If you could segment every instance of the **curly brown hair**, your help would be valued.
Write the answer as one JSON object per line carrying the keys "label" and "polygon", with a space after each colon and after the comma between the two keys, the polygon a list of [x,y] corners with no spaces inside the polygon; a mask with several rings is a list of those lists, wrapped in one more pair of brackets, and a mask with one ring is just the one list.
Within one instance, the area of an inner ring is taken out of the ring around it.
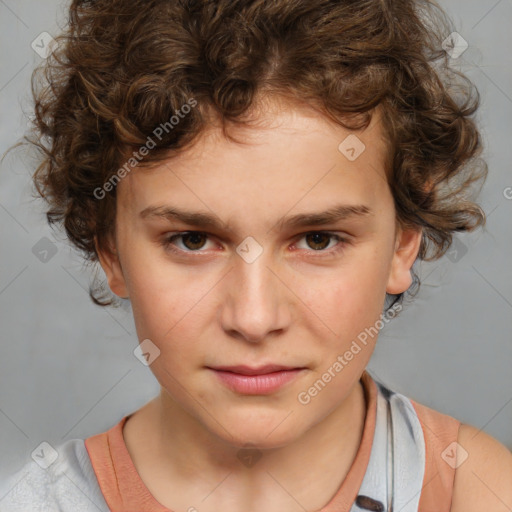
{"label": "curly brown hair", "polygon": [[[485,223],[485,214],[472,198],[472,184],[485,180],[487,166],[478,158],[482,144],[473,116],[480,102],[479,93],[464,74],[453,69],[442,43],[453,30],[449,18],[439,5],[427,0],[72,0],[67,29],[57,38],[58,48],[31,76],[36,118],[26,142],[36,147],[42,159],[33,177],[38,194],[48,202],[47,222],[62,224],[72,244],[82,252],[87,262],[99,261],[94,239],[104,249],[115,225],[116,186],[106,186],[125,163],[149,167],[190,146],[214,118],[220,120],[225,136],[232,139],[226,127],[251,124],[247,114],[261,95],[279,97],[310,106],[349,130],[366,129],[378,106],[381,111],[384,131],[389,143],[388,180],[394,199],[399,225],[422,227],[423,236],[418,259],[431,260],[441,257],[450,246],[454,232],[472,230]],[[92,285],[88,293],[97,305],[118,305],[110,292]],[[135,161],[134,152],[144,147],[157,126],[163,127],[150,150]],[[176,125],[169,123],[193,97],[194,104]],[[392,304],[404,299],[400,294]]]}

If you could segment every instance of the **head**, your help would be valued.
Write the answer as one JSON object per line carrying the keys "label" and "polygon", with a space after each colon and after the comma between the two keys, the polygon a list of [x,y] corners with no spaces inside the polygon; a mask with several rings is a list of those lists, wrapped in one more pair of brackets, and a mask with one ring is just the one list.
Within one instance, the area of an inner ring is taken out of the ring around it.
{"label": "head", "polygon": [[[471,118],[478,99],[453,97],[433,66],[447,62],[441,47],[445,19],[432,3],[421,1],[215,1],[76,2],[72,2],[69,33],[48,65],[53,86],[36,93],[36,126],[51,142],[34,179],[39,191],[52,204],[47,216],[52,223],[62,221],[71,241],[92,261],[100,262],[112,293],[131,301],[139,341],[149,339],[161,352],[150,366],[169,398],[211,431],[239,445],[250,442],[265,446],[283,445],[300,436],[343,402],[368,363],[377,336],[351,349],[353,341],[378,322],[389,298],[397,304],[411,287],[415,260],[439,258],[450,246],[453,231],[468,231],[483,223],[483,211],[466,196],[470,184],[484,175],[466,166],[480,151],[479,135]],[[269,396],[240,394],[218,383],[210,368],[245,364],[251,367],[274,364],[304,369],[296,379]],[[312,400],[299,396],[327,372],[333,380]],[[295,409],[293,426],[266,436],[285,410]],[[356,355],[337,369],[338,356],[351,350]],[[90,293],[97,304],[108,306],[112,303]]]}

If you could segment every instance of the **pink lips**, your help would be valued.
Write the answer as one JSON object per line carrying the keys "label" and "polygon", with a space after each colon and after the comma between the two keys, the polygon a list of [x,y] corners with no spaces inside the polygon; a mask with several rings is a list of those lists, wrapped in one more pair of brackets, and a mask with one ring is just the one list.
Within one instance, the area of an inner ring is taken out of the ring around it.
{"label": "pink lips", "polygon": [[226,366],[210,368],[224,384],[232,390],[239,393],[253,395],[264,394],[268,394],[276,391],[295,378],[305,369],[276,365],[267,365],[259,367],[251,367],[243,365],[236,366]]}

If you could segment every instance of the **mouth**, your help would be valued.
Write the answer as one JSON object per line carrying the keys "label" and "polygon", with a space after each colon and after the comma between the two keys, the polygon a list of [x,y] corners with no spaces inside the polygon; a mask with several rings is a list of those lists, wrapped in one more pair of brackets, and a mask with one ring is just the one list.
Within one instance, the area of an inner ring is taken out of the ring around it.
{"label": "mouth", "polygon": [[236,393],[250,395],[261,395],[273,393],[295,379],[301,374],[305,372],[306,368],[302,367],[293,367],[278,365],[266,365],[258,367],[252,367],[244,365],[238,365],[236,366],[228,366],[208,367],[224,385]]}

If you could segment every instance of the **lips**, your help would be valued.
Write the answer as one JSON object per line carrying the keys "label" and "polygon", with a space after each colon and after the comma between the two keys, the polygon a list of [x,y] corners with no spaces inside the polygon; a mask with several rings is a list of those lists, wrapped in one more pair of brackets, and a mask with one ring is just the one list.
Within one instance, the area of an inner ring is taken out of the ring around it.
{"label": "lips", "polygon": [[208,367],[209,370],[213,372],[218,380],[225,386],[235,393],[243,395],[266,395],[276,392],[299,377],[307,369],[303,367],[294,367],[271,364],[255,367],[244,365],[228,366]]}
{"label": "lips", "polygon": [[265,375],[271,373],[283,371],[294,370],[301,369],[301,368],[270,364],[266,365],[257,367],[251,367],[246,365],[226,366],[211,367],[213,370],[229,372],[238,374],[251,376],[256,375]]}

